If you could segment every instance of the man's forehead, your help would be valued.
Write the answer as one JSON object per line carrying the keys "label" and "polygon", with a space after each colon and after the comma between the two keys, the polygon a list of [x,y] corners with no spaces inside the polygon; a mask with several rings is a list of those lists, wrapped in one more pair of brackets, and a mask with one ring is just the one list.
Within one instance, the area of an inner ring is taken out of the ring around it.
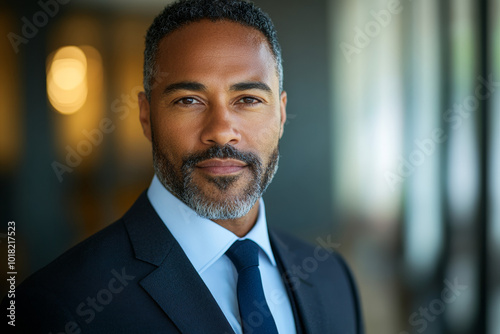
{"label": "man's forehead", "polygon": [[203,41],[209,39],[216,46],[218,42],[226,42],[230,41],[243,43],[256,47],[262,45],[266,45],[271,53],[271,50],[268,40],[262,32],[255,28],[233,21],[224,19],[214,21],[207,19],[200,20],[188,23],[169,33],[160,40],[159,46],[160,52],[163,48],[161,47],[167,45],[171,48],[177,45],[181,47],[190,45],[191,43]]}
{"label": "man's forehead", "polygon": [[165,83],[180,81],[202,81],[219,77],[228,79],[231,83],[249,81],[266,81],[274,83],[276,74],[275,67],[275,60],[265,37],[261,32],[253,28],[230,21],[216,21],[202,20],[185,26],[164,37],[160,43],[157,61],[159,75],[167,75]]}

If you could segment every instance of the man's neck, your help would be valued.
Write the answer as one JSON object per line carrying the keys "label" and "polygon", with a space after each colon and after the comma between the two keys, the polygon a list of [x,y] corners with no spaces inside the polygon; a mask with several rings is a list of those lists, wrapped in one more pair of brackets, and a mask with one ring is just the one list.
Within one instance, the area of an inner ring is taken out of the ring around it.
{"label": "man's neck", "polygon": [[216,223],[228,230],[232,232],[239,237],[243,237],[252,229],[256,222],[258,217],[259,211],[259,200],[254,205],[246,215],[242,217],[234,219],[220,220],[212,220]]}

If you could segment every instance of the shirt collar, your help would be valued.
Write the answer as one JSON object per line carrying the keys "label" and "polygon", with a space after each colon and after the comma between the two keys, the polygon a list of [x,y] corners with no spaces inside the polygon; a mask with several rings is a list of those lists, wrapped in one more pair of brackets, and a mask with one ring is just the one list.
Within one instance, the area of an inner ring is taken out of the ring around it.
{"label": "shirt collar", "polygon": [[250,239],[259,245],[261,249],[267,256],[267,258],[273,266],[276,266],[268,235],[264,203],[262,198],[259,199],[259,211],[257,221],[253,228],[249,231],[245,237],[240,238],[230,231],[210,220],[199,216],[189,207],[168,191],[161,183],[155,174],[147,193],[148,198],[156,212],[178,242],[184,251],[198,273],[201,273],[221,257],[234,242],[239,239]]}

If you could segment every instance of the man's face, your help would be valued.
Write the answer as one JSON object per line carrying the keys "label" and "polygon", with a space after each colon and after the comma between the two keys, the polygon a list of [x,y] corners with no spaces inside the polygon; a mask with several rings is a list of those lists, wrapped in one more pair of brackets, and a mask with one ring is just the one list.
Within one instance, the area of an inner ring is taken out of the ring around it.
{"label": "man's face", "polygon": [[162,39],[158,50],[156,83],[151,93],[151,101],[147,100],[144,94],[140,94],[141,123],[146,137],[152,141],[155,172],[165,187],[199,214],[210,219],[234,219],[246,215],[271,181],[278,165],[278,142],[282,135],[285,119],[286,93],[279,93],[279,82],[274,59],[264,35],[257,30],[234,22],[203,20],[178,29]]}

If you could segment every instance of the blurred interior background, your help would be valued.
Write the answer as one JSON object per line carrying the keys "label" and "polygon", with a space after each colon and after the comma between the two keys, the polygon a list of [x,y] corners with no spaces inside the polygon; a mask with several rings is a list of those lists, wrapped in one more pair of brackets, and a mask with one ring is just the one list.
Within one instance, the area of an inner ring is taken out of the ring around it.
{"label": "blurred interior background", "polygon": [[[288,120],[281,146],[281,168],[265,197],[269,224],[317,243],[333,241],[352,267],[360,288],[367,333],[407,333],[500,334],[500,0],[258,0],[254,1],[270,14],[277,28],[284,59],[284,87],[288,94]],[[170,1],[162,0],[133,1],[63,0],[18,1],[8,0],[0,3],[0,200],[1,218],[0,251],[7,255],[6,239],[7,221],[16,221],[18,282],[56,257],[63,251],[121,217],[152,179],[151,147],[139,128],[137,94],[142,88],[142,63],[145,31],[156,14]],[[6,290],[5,269],[1,272],[2,296]],[[0,266],[6,268],[6,256],[1,255]]]}

